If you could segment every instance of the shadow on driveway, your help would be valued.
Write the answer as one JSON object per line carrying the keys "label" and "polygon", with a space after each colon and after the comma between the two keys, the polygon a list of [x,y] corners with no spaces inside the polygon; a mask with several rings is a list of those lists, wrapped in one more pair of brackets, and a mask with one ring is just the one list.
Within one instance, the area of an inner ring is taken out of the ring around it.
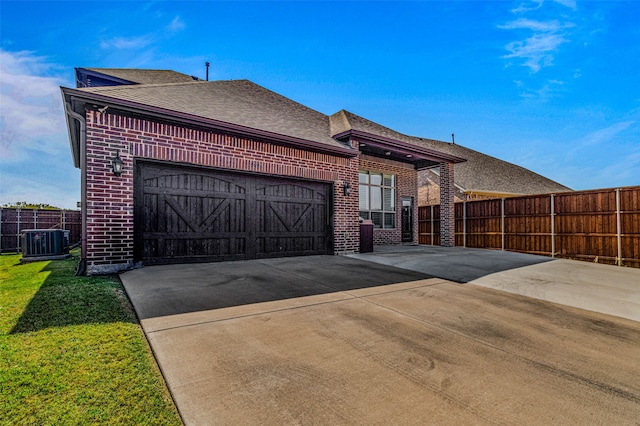
{"label": "shadow on driveway", "polygon": [[141,320],[158,317],[302,297],[426,279],[433,276],[424,273],[397,268],[342,256],[307,256],[287,258],[211,263],[153,266],[126,272],[119,276]]}
{"label": "shadow on driveway", "polygon": [[552,258],[513,252],[495,250],[452,247],[428,246],[424,245],[416,246],[397,245],[395,246],[376,246],[373,253],[348,255],[349,257],[430,274],[432,276],[462,284],[470,282],[487,275],[537,264],[556,261]]}

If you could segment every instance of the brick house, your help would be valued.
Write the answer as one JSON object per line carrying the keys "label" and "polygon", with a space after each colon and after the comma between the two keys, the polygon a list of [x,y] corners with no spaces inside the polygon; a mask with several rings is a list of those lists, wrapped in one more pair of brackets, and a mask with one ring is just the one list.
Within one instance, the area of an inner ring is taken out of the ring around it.
{"label": "brick house", "polygon": [[[152,70],[77,68],[76,73],[77,88],[62,88],[74,165],[81,169],[83,229],[81,266],[90,274],[115,272],[141,265],[260,258],[301,255],[354,253],[359,250],[360,219],[374,222],[374,244],[417,243],[418,170],[439,165],[443,200],[443,229],[450,229],[450,238],[443,238],[443,245],[453,245],[453,169],[465,159],[387,135],[382,130],[361,125],[369,121],[343,110],[327,116],[246,80],[206,81],[172,71]],[[124,167],[120,174],[116,167],[119,162]]]}

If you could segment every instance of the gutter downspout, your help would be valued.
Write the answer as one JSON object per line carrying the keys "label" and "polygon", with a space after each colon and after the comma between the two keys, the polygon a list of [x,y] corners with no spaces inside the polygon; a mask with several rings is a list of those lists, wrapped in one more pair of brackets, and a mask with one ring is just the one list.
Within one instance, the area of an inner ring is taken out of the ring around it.
{"label": "gutter downspout", "polygon": [[[81,182],[81,256],[76,275],[85,275],[87,267],[86,255],[87,251],[87,207],[86,203],[87,197],[86,184],[87,180],[86,159],[86,118],[72,110],[70,102],[65,102],[65,112],[69,117],[78,121],[80,125],[79,140],[79,144],[78,148],[80,156]],[[71,127],[70,129],[70,137],[71,135]]]}

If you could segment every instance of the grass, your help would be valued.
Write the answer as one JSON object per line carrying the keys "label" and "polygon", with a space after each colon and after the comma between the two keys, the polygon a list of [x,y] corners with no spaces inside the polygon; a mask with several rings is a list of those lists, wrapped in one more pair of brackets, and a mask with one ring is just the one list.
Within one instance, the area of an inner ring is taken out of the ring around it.
{"label": "grass", "polygon": [[74,277],[77,259],[20,264],[20,255],[4,255],[0,255],[0,425],[62,425],[93,424],[182,425],[181,420],[173,403],[139,324],[117,277]]}

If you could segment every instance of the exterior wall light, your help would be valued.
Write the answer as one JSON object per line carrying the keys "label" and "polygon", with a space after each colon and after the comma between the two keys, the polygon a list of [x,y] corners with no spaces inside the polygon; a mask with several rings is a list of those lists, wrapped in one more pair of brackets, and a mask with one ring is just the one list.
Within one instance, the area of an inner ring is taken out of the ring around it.
{"label": "exterior wall light", "polygon": [[112,167],[113,174],[116,176],[120,176],[123,172],[123,168],[124,164],[123,160],[120,158],[119,154],[119,150],[116,151],[116,156],[113,158],[111,163]]}
{"label": "exterior wall light", "polygon": [[349,182],[345,182],[343,186],[343,192],[345,196],[349,196],[351,192],[351,185]]}

